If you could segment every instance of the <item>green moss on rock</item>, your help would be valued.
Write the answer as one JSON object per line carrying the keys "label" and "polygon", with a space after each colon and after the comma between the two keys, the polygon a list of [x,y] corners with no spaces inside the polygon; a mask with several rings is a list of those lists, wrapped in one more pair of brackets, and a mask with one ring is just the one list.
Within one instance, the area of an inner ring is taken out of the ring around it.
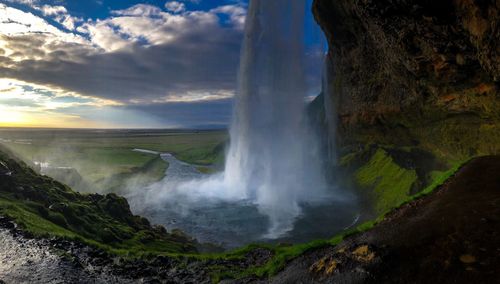
{"label": "green moss on rock", "polygon": [[372,190],[371,194],[375,197],[375,208],[377,212],[383,212],[395,206],[410,196],[410,191],[413,185],[417,180],[417,175],[415,170],[404,169],[394,162],[393,158],[390,157],[387,152],[382,149],[378,149],[368,162],[356,171],[355,178],[360,187]]}
{"label": "green moss on rock", "polygon": [[73,191],[68,187],[48,177],[39,175],[21,161],[10,154],[0,149],[0,161],[4,162],[12,171],[12,176],[0,176],[0,215],[13,219],[23,230],[40,237],[51,236],[78,240],[88,244],[100,247],[112,252],[130,255],[148,253],[196,253],[195,242],[187,236],[179,234],[170,234],[163,230],[151,226],[146,219],[132,214],[126,199],[114,194],[103,195],[95,194],[81,194]]}

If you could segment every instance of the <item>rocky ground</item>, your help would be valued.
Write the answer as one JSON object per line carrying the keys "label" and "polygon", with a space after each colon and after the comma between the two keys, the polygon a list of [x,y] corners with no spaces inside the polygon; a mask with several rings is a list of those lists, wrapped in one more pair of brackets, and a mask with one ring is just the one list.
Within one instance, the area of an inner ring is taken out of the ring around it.
{"label": "rocky ground", "polygon": [[[379,224],[369,231],[348,237],[338,245],[309,251],[287,264],[286,268],[271,279],[248,278],[240,280],[225,280],[224,283],[429,283],[430,279],[435,283],[496,283],[500,275],[500,174],[500,155],[473,159],[434,193],[406,204],[390,213]],[[0,218],[0,282],[11,283],[211,283],[210,270],[216,267],[240,269],[263,264],[273,256],[267,249],[256,249],[250,252],[242,259],[203,259],[191,257],[157,257],[146,260],[129,259],[112,256],[101,250],[61,239],[35,239],[17,229],[16,225],[7,218]]]}
{"label": "rocky ground", "polygon": [[336,246],[311,251],[291,262],[287,268],[268,282],[275,283],[498,283],[500,276],[500,156],[490,156],[475,159],[466,165],[433,194],[411,202],[394,211],[373,229],[361,234],[352,236]]}
{"label": "rocky ground", "polygon": [[7,283],[212,283],[209,273],[209,267],[247,268],[252,265],[260,265],[266,262],[271,256],[270,250],[262,249],[256,249],[246,254],[245,258],[228,260],[220,259],[203,259],[192,257],[156,257],[148,259],[131,259],[111,255],[102,250],[75,242],[56,238],[46,239],[34,238],[29,234],[18,229],[15,223],[4,217],[0,217],[0,284]]}
{"label": "rocky ground", "polygon": [[[115,276],[109,272],[106,266],[101,266],[91,261],[93,252],[83,246],[73,243],[60,241],[53,239],[40,240],[28,238],[21,232],[17,231],[14,224],[5,219],[0,219],[2,229],[0,229],[0,283],[44,283],[130,283],[131,281],[123,277]],[[73,258],[70,253],[80,249],[80,259]],[[85,260],[83,264],[78,262]]]}

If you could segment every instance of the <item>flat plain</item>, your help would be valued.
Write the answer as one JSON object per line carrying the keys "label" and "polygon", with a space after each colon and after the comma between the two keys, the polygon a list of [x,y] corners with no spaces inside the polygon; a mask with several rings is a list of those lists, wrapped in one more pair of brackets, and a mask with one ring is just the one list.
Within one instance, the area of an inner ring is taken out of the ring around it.
{"label": "flat plain", "polygon": [[164,153],[173,153],[178,159],[188,163],[200,165],[200,170],[210,171],[208,167],[220,165],[223,161],[225,142],[228,136],[226,130],[89,130],[0,128],[0,143],[7,147],[26,162],[48,175],[68,184],[79,191],[88,192],[119,192],[122,186],[132,179],[136,182],[143,185],[157,181],[164,177],[168,164],[157,155],[132,150],[136,149],[144,149]]}

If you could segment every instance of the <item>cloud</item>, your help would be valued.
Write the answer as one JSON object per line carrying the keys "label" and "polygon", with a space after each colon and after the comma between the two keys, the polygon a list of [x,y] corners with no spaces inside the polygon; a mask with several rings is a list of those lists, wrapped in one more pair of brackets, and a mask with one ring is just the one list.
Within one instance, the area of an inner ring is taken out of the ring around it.
{"label": "cloud", "polygon": [[78,94],[57,88],[52,88],[45,86],[9,79],[2,78],[0,81],[0,114],[0,126],[26,126],[49,127],[76,127],[80,126],[95,127],[99,125],[97,122],[66,111],[67,110],[77,108],[88,108],[93,109],[98,112],[105,108],[119,107],[116,103],[95,98],[82,96]]}
{"label": "cloud", "polygon": [[40,8],[39,8],[45,16],[51,16],[63,14],[67,14],[67,9],[63,6],[56,6],[44,5]]}
{"label": "cloud", "polygon": [[201,129],[208,128],[222,128],[226,127],[230,120],[231,116],[231,112],[232,100],[228,99],[223,99],[205,102],[188,102],[166,103],[145,104],[121,106],[115,108],[125,110],[132,110],[141,113],[147,112],[159,125],[170,125],[171,127],[186,128],[197,128]]}
{"label": "cloud", "polygon": [[197,4],[201,3],[202,0],[180,0],[183,2],[187,2]]}
{"label": "cloud", "polygon": [[7,2],[14,3],[18,3],[20,4],[31,5],[29,6],[37,4],[40,1],[38,0],[6,0]]}
{"label": "cloud", "polygon": [[83,39],[73,34],[64,32],[50,24],[44,19],[35,15],[32,13],[19,10],[0,3],[0,34],[13,36],[29,34],[49,34],[62,41],[69,41],[79,43],[84,43]]}
{"label": "cloud", "polygon": [[184,3],[183,3],[176,1],[170,1],[165,4],[165,8],[169,11],[174,12],[172,13],[177,13],[184,12],[186,8]]}
{"label": "cloud", "polygon": [[225,5],[212,9],[211,12],[214,13],[219,13],[228,15],[230,18],[230,22],[235,26],[242,30],[243,30],[245,22],[246,14],[246,8],[240,5]]}
{"label": "cloud", "polygon": [[43,15],[50,17],[54,20],[59,23],[64,27],[69,30],[74,30],[77,24],[83,23],[83,18],[74,17],[69,14],[67,10],[64,6],[57,6],[45,5],[41,6],[33,5],[33,8],[42,12]]}
{"label": "cloud", "polygon": [[126,16],[146,16],[144,17],[158,15],[162,13],[162,11],[159,7],[151,5],[145,4],[137,4],[135,5],[130,7],[126,9],[113,11],[111,13],[115,15]]}
{"label": "cloud", "polygon": [[[113,16],[102,20],[88,20],[76,30],[86,36],[61,31],[36,15],[5,6],[0,6],[0,18],[11,18],[12,12],[20,23],[1,24],[13,26],[0,30],[13,32],[0,36],[0,48],[5,55],[0,55],[0,76],[51,86],[55,86],[81,94],[124,103],[199,101],[215,100],[231,97],[234,92],[242,31],[235,26],[223,26],[218,14],[223,13],[233,15],[235,11],[224,7],[216,11],[187,11],[181,14],[165,12],[155,6],[140,4],[126,9],[113,12]],[[67,11],[64,7],[42,6],[43,13],[49,16],[65,15]]]}
{"label": "cloud", "polygon": [[28,101],[37,106],[42,110],[51,110],[51,109],[68,107],[85,105],[90,106],[100,106],[119,105],[118,103],[93,97],[83,96],[77,93],[65,90],[57,87],[53,87],[15,80],[2,78],[0,81],[0,104],[7,105],[14,105],[19,102],[18,106],[26,105]]}
{"label": "cloud", "polygon": [[[203,100],[207,100],[212,95],[218,99],[221,92],[235,90],[237,62],[239,55],[239,35],[232,33],[220,34],[221,39],[215,39],[215,43],[199,35],[191,35],[172,43],[148,47],[137,46],[131,51],[127,51],[90,55],[79,58],[80,62],[59,59],[60,57],[49,60],[26,60],[16,63],[16,68],[0,68],[0,75],[35,83],[54,85],[83,94],[128,103],[138,100],[145,101],[152,101],[181,98],[189,101],[189,94],[197,95],[204,92]],[[71,59],[71,54],[63,54]],[[221,41],[225,47],[221,48]]]}
{"label": "cloud", "polygon": [[[137,4],[122,10],[110,11],[106,18],[81,18],[73,16],[63,1],[51,1],[59,5],[45,5],[35,0],[11,0],[7,2],[29,5],[22,10],[0,3],[0,78],[14,82],[10,91],[1,89],[2,79],[0,79],[0,114],[8,110],[21,114],[25,111],[36,112],[47,121],[49,114],[60,114],[75,123],[85,121],[94,126],[100,118],[110,122],[109,127],[127,127],[119,122],[120,117],[127,117],[128,124],[136,120],[135,126],[202,127],[225,125],[229,120],[231,109],[230,99],[234,96],[246,7],[241,1],[225,2],[234,4],[216,7],[210,10],[191,10],[198,1],[167,1],[163,7],[145,4]],[[311,70],[322,70],[311,58],[322,58],[320,53],[310,53],[307,61]],[[319,76],[313,75],[310,80],[318,80]]]}

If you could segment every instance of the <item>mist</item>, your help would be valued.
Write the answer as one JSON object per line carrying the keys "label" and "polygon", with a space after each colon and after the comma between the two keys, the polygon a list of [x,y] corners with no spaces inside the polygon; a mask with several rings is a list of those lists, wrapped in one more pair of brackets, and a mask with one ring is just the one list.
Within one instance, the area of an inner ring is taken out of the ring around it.
{"label": "mist", "polygon": [[133,207],[142,212],[151,206],[158,207],[167,206],[185,214],[208,204],[235,203],[255,206],[260,214],[268,219],[266,232],[260,237],[271,239],[282,237],[293,229],[295,220],[302,214],[304,206],[312,206],[348,198],[327,182],[321,166],[322,157],[316,134],[309,125],[305,112],[305,98],[307,91],[304,38],[305,16],[308,7],[305,0],[252,0],[247,17],[239,72],[238,89],[234,104],[234,110],[230,131],[230,146],[227,152],[224,172],[210,176],[184,176],[180,178],[167,172],[167,177],[161,182],[150,186],[145,195],[137,201],[137,193],[131,198]]}

